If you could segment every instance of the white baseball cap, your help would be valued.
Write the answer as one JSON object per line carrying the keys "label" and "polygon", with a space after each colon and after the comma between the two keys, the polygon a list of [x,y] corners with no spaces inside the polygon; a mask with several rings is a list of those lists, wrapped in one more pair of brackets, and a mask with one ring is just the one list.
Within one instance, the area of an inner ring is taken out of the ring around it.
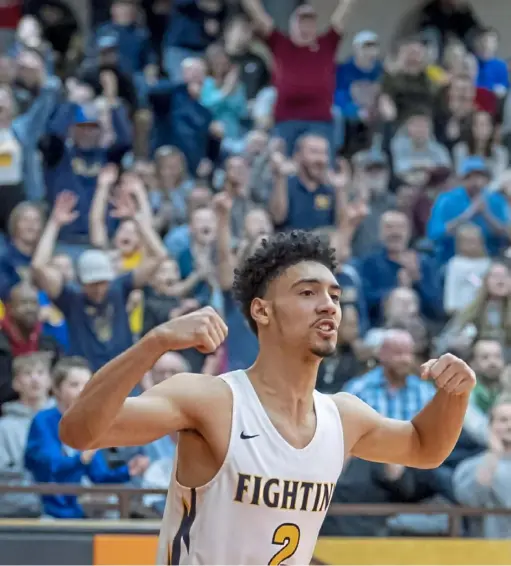
{"label": "white baseball cap", "polygon": [[379,43],[379,38],[378,34],[372,31],[368,30],[364,30],[356,34],[353,41],[353,46],[356,47],[368,44],[372,44]]}
{"label": "white baseball cap", "polygon": [[79,279],[82,284],[86,284],[102,282],[111,282],[115,277],[114,270],[109,256],[102,250],[91,249],[83,252],[80,256],[78,260],[77,270]]}

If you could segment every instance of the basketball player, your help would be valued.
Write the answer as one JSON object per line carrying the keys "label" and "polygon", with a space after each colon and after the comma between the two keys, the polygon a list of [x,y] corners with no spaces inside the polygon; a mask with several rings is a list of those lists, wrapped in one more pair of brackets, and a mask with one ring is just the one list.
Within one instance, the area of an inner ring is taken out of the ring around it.
{"label": "basketball player", "polygon": [[317,372],[321,359],[334,353],[341,316],[339,302],[341,291],[333,274],[333,250],[316,236],[302,231],[276,235],[263,243],[236,272],[234,291],[252,328],[258,334],[260,353],[252,368],[217,377],[179,373],[133,399],[128,394],[164,352],[194,347],[205,353],[216,351],[227,335],[227,327],[215,311],[209,307],[163,324],[97,372],[72,408],[62,417],[60,433],[63,443],[80,450],[144,444],[179,430],[178,455],[161,529],[158,564],[310,564],[317,537],[345,459],[349,454],[367,460],[428,469],[440,465],[453,449],[461,430],[469,396],[475,382],[474,372],[462,361],[449,354],[423,365],[423,377],[435,380],[438,390],[433,400],[410,422],[385,419],[356,397],[343,393],[330,397],[314,391]]}

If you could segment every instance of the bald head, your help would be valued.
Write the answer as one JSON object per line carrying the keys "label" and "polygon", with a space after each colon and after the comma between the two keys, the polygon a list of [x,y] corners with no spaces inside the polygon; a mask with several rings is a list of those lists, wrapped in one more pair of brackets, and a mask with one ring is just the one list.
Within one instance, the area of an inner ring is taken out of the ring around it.
{"label": "bald head", "polygon": [[185,373],[190,371],[190,366],[186,359],[180,354],[176,352],[168,352],[161,356],[154,365],[151,371],[151,386],[155,385],[170,378],[179,373]]}
{"label": "bald head", "polygon": [[379,358],[387,376],[392,376],[393,378],[402,379],[409,375],[413,367],[415,346],[414,341],[410,333],[404,330],[396,330],[392,329],[385,333],[379,352]]}
{"label": "bald head", "polygon": [[407,320],[416,316],[419,314],[419,297],[415,291],[406,287],[400,287],[393,290],[388,296],[385,305],[385,320],[390,321]]}

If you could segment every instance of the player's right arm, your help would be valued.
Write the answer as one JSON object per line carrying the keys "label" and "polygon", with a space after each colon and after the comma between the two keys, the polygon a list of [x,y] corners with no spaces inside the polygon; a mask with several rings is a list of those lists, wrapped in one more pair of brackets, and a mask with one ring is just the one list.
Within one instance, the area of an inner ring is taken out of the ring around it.
{"label": "player's right arm", "polygon": [[434,379],[437,391],[432,399],[411,421],[407,421],[385,418],[358,398],[347,393],[339,393],[333,397],[343,421],[346,451],[355,457],[374,462],[401,465],[418,468],[436,468],[450,455],[461,433],[471,391],[476,383],[474,371],[463,361],[449,353],[436,360],[431,360],[422,366],[422,375],[424,379]]}
{"label": "player's right arm", "polygon": [[200,352],[209,353],[214,352],[227,336],[227,327],[218,314],[209,306],[157,327],[136,344],[108,363],[95,374],[72,407],[63,415],[60,425],[60,435],[63,443],[79,450],[95,449],[104,447],[145,444],[170,433],[189,428],[200,430],[201,418],[205,413],[207,407],[225,399],[226,391],[221,382],[202,375],[181,374],[156,386],[138,397],[127,397],[143,376],[166,351],[196,347]]}

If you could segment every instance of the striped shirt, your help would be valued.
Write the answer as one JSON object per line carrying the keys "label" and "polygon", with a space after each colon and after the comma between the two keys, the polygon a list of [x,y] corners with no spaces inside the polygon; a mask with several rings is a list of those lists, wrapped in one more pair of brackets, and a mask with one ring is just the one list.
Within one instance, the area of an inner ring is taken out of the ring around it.
{"label": "striped shirt", "polygon": [[382,367],[378,366],[366,374],[348,381],[343,390],[358,397],[382,415],[386,417],[402,420],[410,420],[431,400],[436,391],[432,383],[422,380],[416,375],[407,376],[405,385],[400,388],[390,388]]}

